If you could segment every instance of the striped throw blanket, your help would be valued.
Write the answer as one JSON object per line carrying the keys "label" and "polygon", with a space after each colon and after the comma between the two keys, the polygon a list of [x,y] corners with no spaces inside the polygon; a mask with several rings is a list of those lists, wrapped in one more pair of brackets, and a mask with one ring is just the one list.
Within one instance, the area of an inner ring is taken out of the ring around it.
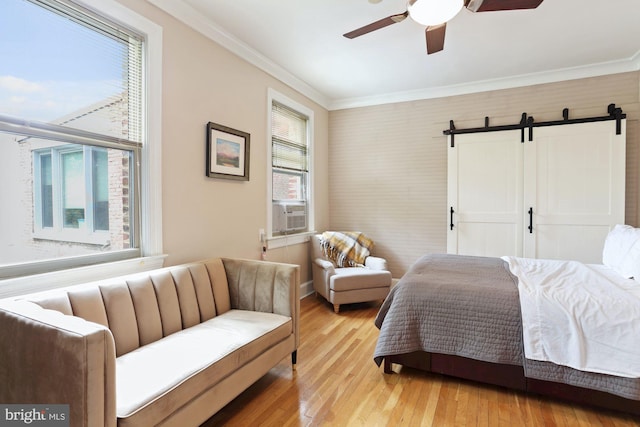
{"label": "striped throw blanket", "polygon": [[361,232],[343,232],[327,231],[322,234],[320,242],[321,247],[324,255],[328,258],[335,262],[338,267],[363,267],[366,257],[370,255],[370,251],[375,243]]}

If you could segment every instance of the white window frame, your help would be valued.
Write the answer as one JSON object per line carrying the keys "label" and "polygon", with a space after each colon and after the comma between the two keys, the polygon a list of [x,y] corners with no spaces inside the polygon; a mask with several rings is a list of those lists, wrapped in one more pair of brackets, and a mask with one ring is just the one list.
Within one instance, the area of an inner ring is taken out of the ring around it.
{"label": "white window frame", "polygon": [[[314,172],[313,168],[314,126],[314,110],[299,103],[269,87],[267,99],[267,173],[267,247],[270,249],[287,246],[288,245],[306,242],[315,229],[314,222],[314,201],[313,192]],[[278,103],[291,109],[307,117],[307,140],[308,162],[308,173],[306,185],[307,222],[307,231],[286,235],[273,236],[273,197],[272,180],[273,176],[272,157],[272,121],[271,117],[272,107],[274,102]]]}
{"label": "white window frame", "polygon": [[162,81],[162,27],[126,7],[114,0],[75,0],[74,3],[136,32],[144,38],[143,82],[144,104],[142,139],[144,143],[141,150],[142,163],[145,167],[140,168],[140,189],[139,208],[143,212],[153,212],[149,215],[141,214],[139,245],[141,252],[141,257],[40,274],[23,276],[0,280],[0,298],[34,292],[147,270],[162,267],[164,260],[162,241],[162,190],[161,157]]}
{"label": "white window frame", "polygon": [[[73,242],[97,245],[104,245],[109,243],[110,235],[109,230],[96,230],[93,223],[93,211],[94,201],[92,163],[94,150],[104,150],[104,148],[86,145],[62,145],[64,146],[33,150],[34,162],[34,223],[33,238],[69,242]],[[84,207],[85,213],[85,228],[75,229],[64,226],[62,199],[62,182],[60,178],[62,171],[61,157],[66,153],[82,152],[83,156],[84,191],[85,195]],[[53,217],[53,226],[49,227],[43,226],[41,189],[42,185],[41,165],[40,158],[47,155],[51,156],[51,163],[53,179],[53,197],[52,201]]]}

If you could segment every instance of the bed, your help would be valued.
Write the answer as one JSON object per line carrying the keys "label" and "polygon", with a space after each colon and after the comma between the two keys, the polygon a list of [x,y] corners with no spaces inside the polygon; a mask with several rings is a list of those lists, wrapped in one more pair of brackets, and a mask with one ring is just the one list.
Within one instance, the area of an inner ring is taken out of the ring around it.
{"label": "bed", "polygon": [[[518,259],[513,257],[494,258],[438,254],[426,255],[415,262],[386,298],[374,322],[380,331],[373,360],[389,374],[393,363],[424,370],[550,396],[640,415],[640,343],[640,303],[640,283],[632,279],[640,265],[631,255],[640,255],[640,230],[625,226],[617,226],[606,239],[602,265],[587,265],[574,262]],[[564,263],[563,270],[547,272],[566,289],[560,298],[537,274],[546,269],[549,262],[555,268]],[[541,307],[551,301],[564,299],[581,303],[546,314]],[[589,333],[583,322],[594,322],[593,332]],[[590,288],[603,282],[616,288]],[[584,328],[586,337],[576,338],[576,331]],[[555,319],[567,325],[557,328],[550,322]],[[533,294],[543,295],[542,303],[533,299]],[[535,292],[527,292],[527,285],[532,285]],[[573,282],[581,286],[567,288]],[[537,317],[533,325],[529,316]],[[608,341],[613,334],[616,342]]]}

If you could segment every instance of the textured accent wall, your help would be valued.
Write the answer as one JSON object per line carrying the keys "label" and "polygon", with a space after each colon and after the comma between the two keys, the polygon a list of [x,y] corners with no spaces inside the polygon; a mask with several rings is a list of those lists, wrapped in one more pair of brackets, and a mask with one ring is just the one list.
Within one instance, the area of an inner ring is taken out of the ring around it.
{"label": "textured accent wall", "polygon": [[607,116],[607,104],[614,103],[627,114],[627,154],[626,223],[640,225],[639,191],[640,139],[640,71],[621,74],[458,96],[333,111],[329,115],[329,207],[330,229],[363,231],[375,240],[374,253],[387,259],[394,278],[400,278],[415,260],[425,253],[446,253],[447,138],[441,132],[449,127],[449,120],[454,120],[457,128],[484,127],[484,118],[488,115],[491,125],[519,123],[523,111],[539,121],[562,120],[562,109],[569,108],[569,118]]}

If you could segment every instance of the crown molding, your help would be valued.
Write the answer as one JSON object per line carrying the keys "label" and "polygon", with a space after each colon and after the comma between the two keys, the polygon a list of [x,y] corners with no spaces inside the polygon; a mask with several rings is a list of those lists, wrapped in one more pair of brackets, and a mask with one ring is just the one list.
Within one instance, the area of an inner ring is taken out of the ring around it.
{"label": "crown molding", "polygon": [[640,70],[640,49],[635,55],[630,58],[630,60],[634,66],[634,70]]}
{"label": "crown molding", "polygon": [[182,22],[246,61],[267,73],[318,104],[324,108],[328,108],[330,100],[324,95],[308,84],[287,70],[272,61],[246,44],[205,18],[189,5],[181,1],[169,0],[146,0]]}
{"label": "crown molding", "polygon": [[503,78],[478,81],[461,84],[416,90],[391,93],[365,97],[358,97],[333,100],[329,105],[329,111],[403,102],[438,98],[454,96],[542,84],[615,74],[640,70],[640,50],[634,55],[627,59],[583,66],[543,72],[526,74]]}

